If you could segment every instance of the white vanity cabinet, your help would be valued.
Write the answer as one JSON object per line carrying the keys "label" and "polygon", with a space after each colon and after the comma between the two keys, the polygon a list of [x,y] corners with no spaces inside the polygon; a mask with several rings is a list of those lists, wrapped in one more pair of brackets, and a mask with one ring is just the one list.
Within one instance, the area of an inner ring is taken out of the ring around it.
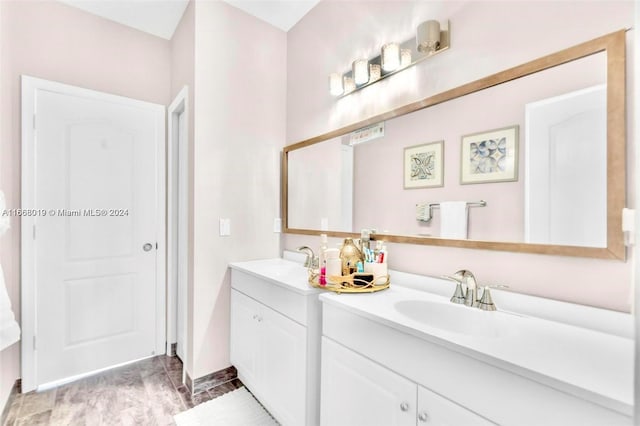
{"label": "white vanity cabinet", "polygon": [[[508,336],[496,338],[489,335],[456,340],[453,333],[447,334],[452,338],[440,338],[422,330],[418,322],[403,319],[395,313],[400,301],[420,298],[419,292],[397,288],[370,295],[340,295],[324,294],[319,298],[323,302],[321,408],[320,422],[324,426],[380,425],[444,425],[563,426],[628,426],[632,424],[631,407],[607,395],[593,393],[571,384],[466,347],[461,344],[475,344],[487,351],[496,345],[519,342],[521,333],[532,333],[522,325]],[[608,372],[600,370],[602,363],[585,352],[567,361],[587,366],[599,366],[599,371],[584,369],[594,375],[616,374],[612,365]],[[559,351],[585,336],[579,328],[570,328],[574,341],[556,339]],[[556,348],[541,346],[530,356],[543,358]],[[631,351],[629,341],[619,346]],[[616,346],[617,337],[605,340]],[[546,336],[540,333],[532,336],[541,340]],[[535,321],[526,319],[527,324]]]}
{"label": "white vanity cabinet", "polygon": [[[279,285],[272,280],[245,271],[239,268],[252,262],[232,264],[230,359],[236,368],[240,379],[256,397],[282,425],[318,425],[320,310],[316,292]],[[304,275],[301,281],[305,284]]]}
{"label": "white vanity cabinet", "polygon": [[481,426],[494,425],[491,422],[384,367],[323,336],[322,344],[321,426],[376,426],[418,426],[422,425],[443,426],[450,425]]}

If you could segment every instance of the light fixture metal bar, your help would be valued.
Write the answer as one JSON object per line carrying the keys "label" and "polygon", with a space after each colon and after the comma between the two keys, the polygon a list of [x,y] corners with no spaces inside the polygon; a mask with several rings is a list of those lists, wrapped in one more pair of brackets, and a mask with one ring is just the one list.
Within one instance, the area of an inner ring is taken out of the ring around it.
{"label": "light fixture metal bar", "polygon": [[[381,77],[377,80],[360,85],[356,85],[355,89],[349,92],[337,96],[338,99],[342,98],[385,79],[386,78],[403,71],[421,62],[430,57],[449,49],[450,45],[450,22],[446,20],[445,24],[441,24],[440,39],[440,44],[437,50],[431,53],[423,52],[418,51],[415,36],[407,40],[400,44],[400,49],[409,49],[411,53],[412,62],[408,65],[389,72],[382,70]],[[369,64],[376,64],[381,65],[381,55],[376,56],[376,57],[369,59]],[[353,74],[351,70],[342,74],[343,78],[348,77],[353,78]]]}

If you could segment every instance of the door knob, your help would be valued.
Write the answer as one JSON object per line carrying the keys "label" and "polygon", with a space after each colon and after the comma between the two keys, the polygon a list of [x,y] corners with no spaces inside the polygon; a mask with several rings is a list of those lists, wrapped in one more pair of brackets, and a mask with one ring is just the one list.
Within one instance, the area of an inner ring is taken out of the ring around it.
{"label": "door knob", "polygon": [[422,422],[426,422],[428,418],[428,416],[426,412],[420,412],[418,416],[418,420]]}
{"label": "door knob", "polygon": [[153,245],[150,243],[145,243],[143,246],[143,250],[146,252],[150,251],[151,249],[152,251]]}
{"label": "door knob", "polygon": [[404,412],[408,411],[409,409],[409,404],[406,402],[404,402],[400,404],[400,409]]}

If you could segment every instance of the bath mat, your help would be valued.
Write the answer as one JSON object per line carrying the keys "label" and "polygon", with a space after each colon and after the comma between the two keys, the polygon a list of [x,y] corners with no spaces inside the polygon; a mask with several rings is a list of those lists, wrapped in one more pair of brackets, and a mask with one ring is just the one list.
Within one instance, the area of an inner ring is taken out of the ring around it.
{"label": "bath mat", "polygon": [[247,390],[243,387],[196,406],[193,408],[173,416],[177,426],[202,426],[206,425],[225,426],[277,426],[278,424],[271,416]]}

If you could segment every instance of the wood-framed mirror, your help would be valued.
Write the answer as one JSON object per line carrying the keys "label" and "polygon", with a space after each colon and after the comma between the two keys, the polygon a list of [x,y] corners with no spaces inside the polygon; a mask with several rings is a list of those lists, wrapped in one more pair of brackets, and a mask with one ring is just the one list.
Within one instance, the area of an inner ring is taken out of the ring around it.
{"label": "wood-framed mirror", "polygon": [[[621,228],[626,189],[626,139],[625,30],[620,30],[321,135],[287,146],[283,149],[281,182],[283,229],[285,233],[315,235],[323,233],[335,237],[358,237],[362,228],[377,230],[371,237],[391,242],[583,257],[625,260],[624,235]],[[468,202],[466,238],[452,238],[442,233],[438,203],[453,200]],[[384,122],[383,137],[361,144],[354,143],[353,131]],[[417,206],[432,206],[428,221],[417,213]],[[403,170],[416,160],[424,164],[408,173]]]}

